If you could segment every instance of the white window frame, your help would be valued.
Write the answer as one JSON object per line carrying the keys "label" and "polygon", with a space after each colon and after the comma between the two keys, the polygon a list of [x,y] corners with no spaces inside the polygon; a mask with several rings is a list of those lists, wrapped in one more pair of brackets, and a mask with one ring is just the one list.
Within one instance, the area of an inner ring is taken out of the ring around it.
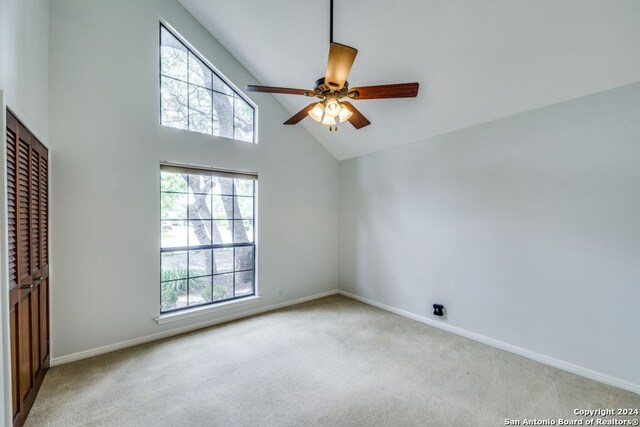
{"label": "white window frame", "polygon": [[[222,136],[213,135],[214,137],[229,139],[236,142],[254,144],[259,144],[259,138],[258,126],[259,118],[259,110],[258,105],[254,102],[227,77],[216,67],[196,48],[171,25],[165,20],[160,17],[158,29],[158,68],[157,72],[158,78],[158,105],[159,119],[162,126],[171,127],[167,125],[162,125],[161,120],[162,113],[161,88],[162,69],[161,66],[161,32],[163,27],[167,30],[193,54],[202,62],[228,86],[243,100],[253,108],[254,115],[253,120],[253,142],[239,140],[234,138],[229,138]],[[235,133],[235,122],[234,124],[234,135]],[[193,132],[187,129],[188,132]]]}

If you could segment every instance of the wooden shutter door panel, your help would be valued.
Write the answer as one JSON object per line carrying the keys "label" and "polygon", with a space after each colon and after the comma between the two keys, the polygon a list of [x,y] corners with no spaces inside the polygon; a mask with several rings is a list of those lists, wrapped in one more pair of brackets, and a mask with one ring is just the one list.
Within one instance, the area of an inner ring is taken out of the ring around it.
{"label": "wooden shutter door panel", "polygon": [[16,170],[17,157],[16,148],[17,135],[14,129],[17,129],[17,123],[12,116],[7,115],[8,122],[6,156],[7,154],[7,185],[8,229],[8,269],[9,289],[17,287],[17,219],[17,186],[16,179],[17,175]]}
{"label": "wooden shutter door panel", "polygon": [[40,170],[40,163],[39,144],[33,137],[30,152],[30,211],[29,216],[30,242],[31,274],[38,275],[40,267],[40,182],[39,178]]}
{"label": "wooden shutter door panel", "polygon": [[41,367],[45,369],[48,367],[49,349],[49,330],[48,326],[49,312],[49,293],[48,278],[45,278],[40,285],[40,305],[39,303],[40,311],[40,333],[39,337],[40,341],[39,347],[40,351],[39,358]]}
{"label": "wooden shutter door panel", "polygon": [[40,346],[41,341],[40,339],[41,331],[40,314],[41,316],[40,303],[40,296],[41,288],[39,285],[33,288],[29,297],[30,298],[31,328],[31,367],[33,379],[39,374],[41,369]]}
{"label": "wooden shutter door panel", "polygon": [[18,255],[18,285],[22,286],[30,284],[31,269],[30,254],[30,239],[29,214],[30,202],[29,198],[30,188],[30,135],[27,137],[27,130],[23,126],[19,125],[19,134],[17,150],[17,209],[18,228],[17,235],[18,239],[17,243]]}
{"label": "wooden shutter door panel", "polygon": [[11,367],[12,393],[12,414],[15,420],[20,414],[22,407],[20,380],[20,333],[19,329],[20,319],[19,303],[20,299],[18,284],[18,187],[17,177],[19,128],[17,120],[11,115],[7,113],[7,145],[6,149],[7,155],[7,186],[8,228],[8,259],[10,314]]}
{"label": "wooden shutter door panel", "polygon": [[48,239],[49,237],[48,222],[49,215],[48,210],[49,205],[48,202],[48,151],[43,146],[43,152],[40,158],[40,170],[39,174],[40,178],[40,219],[41,223],[40,228],[40,239],[41,259],[42,269],[45,270],[44,275],[48,275]]}
{"label": "wooden shutter door panel", "polygon": [[11,113],[7,112],[7,186],[8,264],[10,312],[12,401],[14,426],[21,426],[25,421],[49,365],[49,320],[48,239],[49,234],[48,219],[48,151]]}
{"label": "wooden shutter door panel", "polygon": [[30,297],[31,293],[28,293],[21,303],[19,313],[18,335],[19,339],[19,382],[20,392],[19,396],[22,402],[28,399],[29,395],[33,390],[32,347],[32,343],[30,338],[31,334],[31,316]]}
{"label": "wooden shutter door panel", "polygon": [[38,207],[40,224],[39,228],[40,272],[41,281],[39,285],[39,295],[40,299],[39,308],[40,329],[39,336],[40,341],[39,345],[40,353],[39,355],[41,367],[48,368],[50,338],[49,333],[49,281],[48,276],[49,272],[48,263],[48,240],[49,236],[48,223],[49,214],[48,209],[49,205],[48,200],[48,150],[42,145],[38,143],[39,149],[39,203]]}
{"label": "wooden shutter door panel", "polygon": [[32,359],[32,338],[31,291],[28,287],[31,283],[31,244],[30,221],[30,197],[31,173],[30,169],[31,139],[31,133],[23,126],[18,123],[17,164],[17,209],[18,228],[17,232],[18,274],[19,297],[18,310],[18,373],[19,398],[21,402],[21,413],[33,390],[34,375]]}
{"label": "wooden shutter door panel", "polygon": [[19,322],[17,318],[19,310],[15,309],[15,303],[10,311],[10,329],[11,351],[12,390],[12,416],[14,420],[20,411],[20,405],[18,381],[15,373],[19,372],[18,353],[18,330],[17,330]]}
{"label": "wooden shutter door panel", "polygon": [[39,307],[40,329],[39,337],[40,341],[39,347],[40,351],[39,357],[41,366],[47,369],[49,358],[49,345],[50,341],[49,330],[49,290],[48,245],[49,231],[48,222],[49,214],[48,209],[49,205],[48,200],[48,150],[38,143],[40,152],[39,159],[39,203],[38,207],[40,224],[39,228],[40,272],[41,281],[39,285],[39,292],[40,300]]}
{"label": "wooden shutter door panel", "polygon": [[32,136],[30,145],[29,188],[29,228],[30,236],[29,240],[30,248],[29,248],[32,285],[31,291],[29,297],[30,319],[31,359],[30,361],[32,380],[39,374],[41,361],[40,358],[40,307],[39,286],[41,279],[37,279],[40,273],[40,250],[39,246],[40,236],[40,222],[39,218],[40,214],[40,201],[39,197],[40,189],[39,174],[40,168],[39,149],[37,140]]}

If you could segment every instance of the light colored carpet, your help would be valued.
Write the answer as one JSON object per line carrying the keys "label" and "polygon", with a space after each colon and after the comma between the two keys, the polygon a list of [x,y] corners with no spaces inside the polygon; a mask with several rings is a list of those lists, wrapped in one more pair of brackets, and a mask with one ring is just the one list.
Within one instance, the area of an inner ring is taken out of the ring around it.
{"label": "light colored carpet", "polygon": [[640,408],[640,396],[588,380],[421,324],[340,296],[333,296],[293,307],[85,360],[52,368],[48,374],[26,424],[30,426],[408,426],[504,426],[506,418],[554,418],[575,419],[574,408]]}

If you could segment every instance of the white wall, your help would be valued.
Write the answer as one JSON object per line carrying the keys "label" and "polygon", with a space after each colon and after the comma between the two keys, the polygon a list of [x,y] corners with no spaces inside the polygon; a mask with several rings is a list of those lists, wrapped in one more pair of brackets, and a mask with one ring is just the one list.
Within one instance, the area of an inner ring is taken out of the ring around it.
{"label": "white wall", "polygon": [[7,104],[28,127],[35,134],[45,142],[48,138],[48,85],[49,55],[48,46],[49,24],[49,0],[0,0],[0,89],[4,90]]}
{"label": "white wall", "polygon": [[442,301],[447,309],[448,324],[635,384],[640,390],[640,308],[640,82],[422,141],[410,145],[340,162],[340,240],[339,289],[423,316],[433,318],[431,304]]}
{"label": "white wall", "polygon": [[0,126],[3,130],[0,137],[0,160],[2,175],[0,182],[0,198],[2,205],[0,212],[0,238],[2,242],[0,262],[0,327],[2,338],[0,342],[0,353],[2,357],[2,366],[0,370],[0,384],[4,385],[0,390],[0,424],[10,425],[11,419],[10,380],[10,354],[9,350],[7,300],[8,296],[6,272],[6,198],[4,181],[5,171],[5,111],[7,106],[46,144],[48,140],[48,66],[49,4],[48,0],[0,0]]}
{"label": "white wall", "polygon": [[[640,228],[640,86],[636,84],[433,138],[415,144],[340,163],[340,288],[420,315],[429,315],[432,302],[441,301],[448,307],[447,323],[639,384],[640,377],[634,355],[640,353],[638,327]],[[48,1],[44,0],[0,0],[0,85],[8,104],[44,142],[52,142],[52,353],[55,358],[216,318],[216,315],[159,326],[152,320],[158,314],[159,244],[158,162],[164,160],[257,171],[260,175],[259,278],[262,299],[254,305],[224,311],[225,316],[336,288],[338,241],[338,167],[336,161],[300,127],[282,128],[287,112],[269,95],[251,96],[260,108],[260,144],[254,145],[158,127],[157,30],[159,16],[168,21],[240,87],[256,80],[174,0],[105,1],[57,0],[51,4],[51,68],[47,70]]]}
{"label": "white wall", "polygon": [[[251,95],[259,107],[259,144],[255,145],[159,126],[158,59],[158,18],[165,19],[241,89],[256,80],[174,0],[58,0],[51,3],[51,141],[53,145],[52,232],[52,353],[55,358],[290,300],[332,290],[337,288],[338,162],[302,128],[281,126],[288,115],[271,95]],[[259,286],[262,297],[259,302],[218,313],[158,326],[153,320],[159,313],[159,164],[161,160],[259,172]]]}

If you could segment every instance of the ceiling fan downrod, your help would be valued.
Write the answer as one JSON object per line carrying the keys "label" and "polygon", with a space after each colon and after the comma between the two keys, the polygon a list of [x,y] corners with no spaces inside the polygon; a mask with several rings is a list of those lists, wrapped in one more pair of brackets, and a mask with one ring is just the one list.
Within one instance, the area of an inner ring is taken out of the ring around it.
{"label": "ceiling fan downrod", "polygon": [[248,85],[246,91],[280,94],[301,95],[320,99],[312,102],[282,124],[289,125],[295,125],[308,116],[313,120],[329,127],[329,131],[338,131],[338,123],[349,122],[356,130],[372,124],[351,102],[342,100],[344,98],[351,100],[401,98],[412,98],[417,96],[419,86],[418,82],[356,87],[350,89],[347,78],[358,52],[355,48],[333,41],[334,0],[329,0],[330,6],[330,48],[325,75],[317,80],[312,90],[256,85]]}
{"label": "ceiling fan downrod", "polygon": [[330,43],[333,43],[333,0],[330,0]]}

